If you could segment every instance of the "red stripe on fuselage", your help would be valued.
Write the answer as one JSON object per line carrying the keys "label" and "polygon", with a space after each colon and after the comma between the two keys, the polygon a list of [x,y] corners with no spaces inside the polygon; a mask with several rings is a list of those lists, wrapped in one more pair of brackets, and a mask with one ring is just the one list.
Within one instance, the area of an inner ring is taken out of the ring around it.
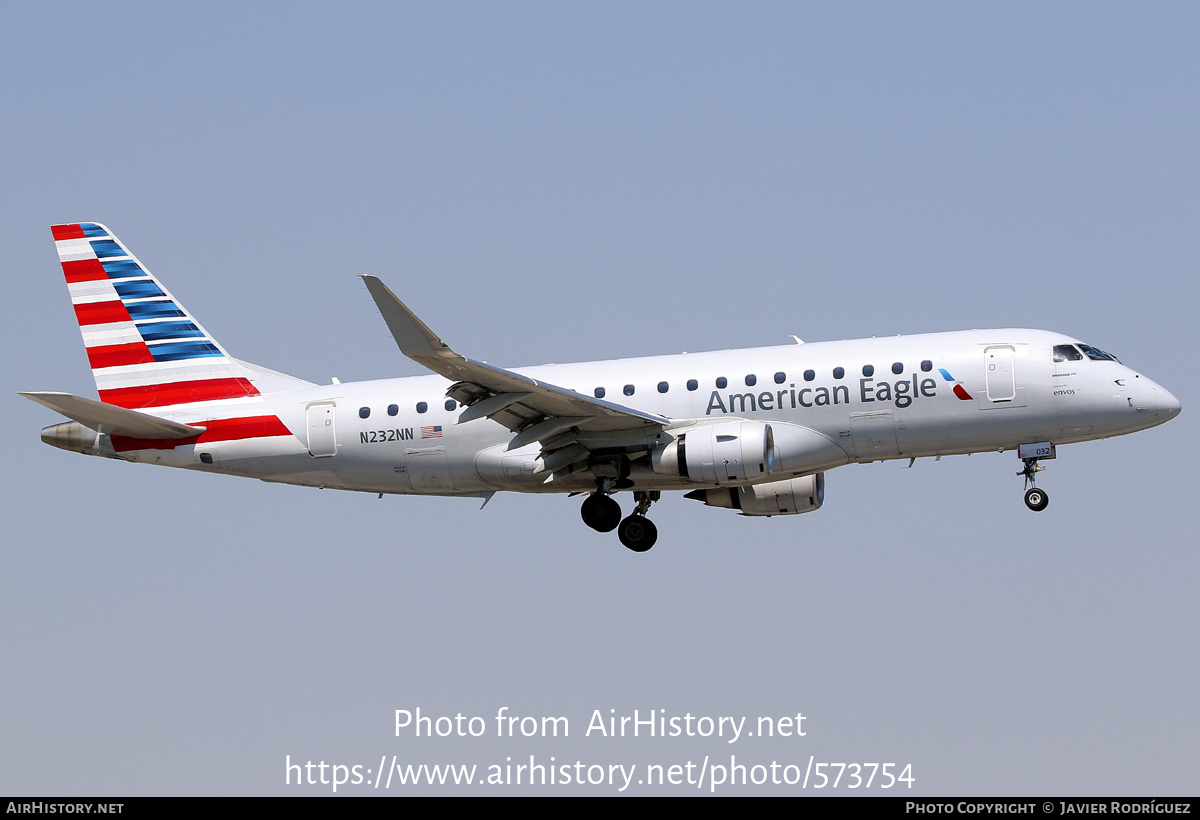
{"label": "red stripe on fuselage", "polygon": [[224,378],[165,383],[99,391],[101,401],[130,409],[168,406],[185,403],[235,398],[260,395],[258,390],[245,378]]}
{"label": "red stripe on fuselage", "polygon": [[109,278],[99,259],[83,259],[85,260],[66,261],[60,262],[68,284],[73,283],[87,281],[103,280]]}
{"label": "red stripe on fuselage", "polygon": [[67,239],[86,238],[79,222],[73,224],[67,224],[51,226],[53,237],[55,241]]}
{"label": "red stripe on fuselage", "polygon": [[97,324],[104,324],[116,322],[130,322],[131,318],[123,303],[119,301],[108,301],[73,305],[79,325],[83,326]]}
{"label": "red stripe on fuselage", "polygon": [[151,363],[155,360],[144,341],[126,344],[90,347],[86,349],[90,364],[93,369],[136,364]]}
{"label": "red stripe on fuselage", "polygon": [[260,416],[256,417],[211,420],[199,423],[208,428],[199,438],[199,442],[237,440],[252,438],[291,435],[290,431],[277,416]]}
{"label": "red stripe on fuselage", "polygon": [[278,436],[291,436],[291,431],[275,416],[260,416],[245,418],[221,419],[198,422],[197,426],[206,426],[206,431],[200,435],[181,439],[165,439],[161,440],[132,438],[112,435],[111,440],[116,452],[152,449],[171,449],[192,444]]}

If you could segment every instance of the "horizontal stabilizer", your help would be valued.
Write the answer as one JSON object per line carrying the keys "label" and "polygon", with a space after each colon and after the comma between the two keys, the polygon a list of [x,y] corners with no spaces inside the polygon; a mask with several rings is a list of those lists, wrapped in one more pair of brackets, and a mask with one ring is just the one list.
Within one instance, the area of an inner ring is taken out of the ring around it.
{"label": "horizontal stabilizer", "polygon": [[202,426],[191,426],[132,410],[61,392],[22,392],[18,394],[55,411],[99,433],[142,439],[180,439],[198,436],[207,429]]}

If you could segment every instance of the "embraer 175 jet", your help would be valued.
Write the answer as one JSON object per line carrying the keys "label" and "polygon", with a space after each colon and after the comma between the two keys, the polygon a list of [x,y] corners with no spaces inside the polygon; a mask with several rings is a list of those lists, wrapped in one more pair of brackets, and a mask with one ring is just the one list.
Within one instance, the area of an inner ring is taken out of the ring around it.
{"label": "embraer 175 jet", "polygon": [[[490,498],[497,491],[587,494],[580,509],[585,524],[603,533],[616,529],[623,545],[639,553],[654,545],[658,531],[645,514],[663,491],[687,491],[685,497],[752,516],[790,515],[818,510],[824,500],[824,471],[849,463],[1015,449],[1022,462],[1028,508],[1040,512],[1049,499],[1034,483],[1041,459],[1053,459],[1057,445],[1126,434],[1163,424],[1181,411],[1175,396],[1107,353],[1058,333],[1023,329],[976,330],[887,338],[783,346],[513,369],[496,367],[454,352],[374,276],[362,277],[402,353],[437,375],[321,386],[233,358],[104,225],[88,222],[53,226],[52,231],[101,401],[53,391],[21,394],[72,419],[43,429],[43,442],[85,454],[300,485],[380,493]],[[624,519],[614,494],[631,491],[634,511]]]}

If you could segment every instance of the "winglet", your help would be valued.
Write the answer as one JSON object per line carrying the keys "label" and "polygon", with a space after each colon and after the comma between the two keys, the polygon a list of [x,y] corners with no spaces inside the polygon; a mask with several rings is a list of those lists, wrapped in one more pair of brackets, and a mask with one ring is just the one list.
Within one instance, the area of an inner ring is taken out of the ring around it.
{"label": "winglet", "polygon": [[375,276],[366,274],[360,274],[382,315],[400,350],[405,356],[419,361],[430,356],[440,356],[459,357],[441,339]]}

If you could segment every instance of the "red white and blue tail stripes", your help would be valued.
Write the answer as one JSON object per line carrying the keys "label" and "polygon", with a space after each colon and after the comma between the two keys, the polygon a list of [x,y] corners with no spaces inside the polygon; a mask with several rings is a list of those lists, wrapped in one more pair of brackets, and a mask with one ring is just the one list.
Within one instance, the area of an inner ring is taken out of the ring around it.
{"label": "red white and blue tail stripes", "polygon": [[104,225],[85,222],[51,227],[99,394],[102,402],[132,409],[161,407],[259,396],[245,372]]}
{"label": "red white and blue tail stripes", "polygon": [[244,367],[227,353],[115,236],[99,223],[85,222],[51,226],[55,243],[101,401],[132,410],[169,410],[175,418],[206,427],[205,432],[192,438],[162,440],[140,439],[114,435],[111,439],[116,452],[152,449],[169,450],[198,444],[293,435],[278,417],[266,409],[264,400]]}

